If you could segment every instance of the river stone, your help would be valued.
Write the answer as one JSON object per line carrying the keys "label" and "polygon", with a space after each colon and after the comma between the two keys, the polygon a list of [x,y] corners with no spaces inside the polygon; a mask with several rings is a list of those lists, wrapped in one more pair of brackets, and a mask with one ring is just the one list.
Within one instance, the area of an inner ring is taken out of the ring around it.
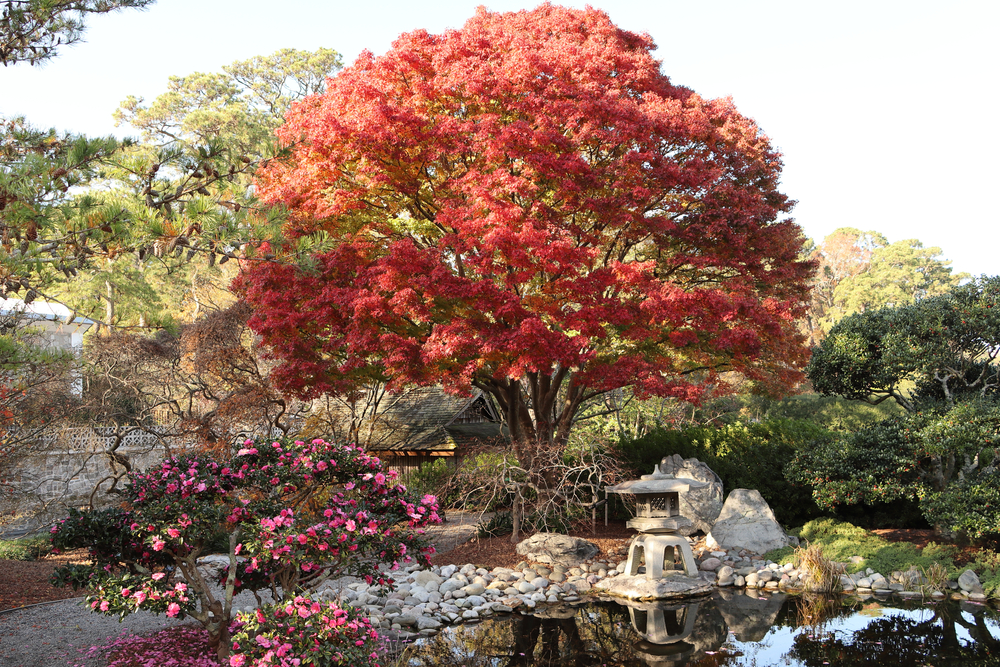
{"label": "river stone", "polygon": [[431,617],[425,616],[418,616],[416,623],[417,630],[437,629],[443,626],[441,622]]}
{"label": "river stone", "polygon": [[654,580],[648,579],[644,576],[620,576],[614,578],[604,579],[596,583],[593,588],[611,595],[636,600],[652,600],[675,599],[701,595],[713,591],[715,587],[712,583],[699,579],[690,578],[682,576],[672,576]]}
{"label": "river stone", "polygon": [[553,533],[538,533],[517,544],[516,553],[530,560],[550,564],[577,565],[588,559],[592,558],[600,552],[598,546],[584,539]]}
{"label": "river stone", "polygon": [[717,558],[713,557],[704,560],[701,564],[699,569],[703,571],[714,571],[718,569],[723,563]]}
{"label": "river stone", "polygon": [[684,459],[678,454],[664,458],[658,468],[660,472],[671,474],[678,478],[686,478],[704,482],[706,486],[681,493],[679,499],[679,514],[691,520],[692,524],[678,529],[679,534],[686,535],[699,531],[707,534],[713,526],[723,507],[724,491],[721,478],[706,464],[695,458]]}
{"label": "river stone", "polygon": [[417,572],[413,576],[414,582],[427,590],[431,590],[426,586],[432,582],[439,586],[444,580],[442,577],[430,570],[422,570]]}
{"label": "river stone", "polygon": [[409,614],[400,615],[391,620],[396,624],[406,627],[411,627],[416,625],[418,621],[418,617],[411,613],[407,613]]}
{"label": "river stone", "polygon": [[782,548],[788,544],[787,536],[777,522],[771,509],[757,490],[735,489],[729,495],[717,520],[706,539],[707,548],[743,548],[762,554],[774,549]]}
{"label": "river stone", "polygon": [[536,587],[532,583],[522,580],[517,583],[515,587],[519,593],[524,594],[531,593],[536,591]]}
{"label": "river stone", "polygon": [[969,593],[983,594],[983,590],[979,579],[975,572],[970,569],[966,569],[960,576],[958,580],[958,584],[962,591]]}

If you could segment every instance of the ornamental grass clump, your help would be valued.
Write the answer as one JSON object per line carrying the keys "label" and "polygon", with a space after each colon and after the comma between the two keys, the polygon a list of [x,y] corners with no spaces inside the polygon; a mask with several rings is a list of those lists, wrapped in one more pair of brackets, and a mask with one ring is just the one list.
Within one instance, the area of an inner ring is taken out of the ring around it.
{"label": "ornamental grass clump", "polygon": [[[249,439],[231,460],[219,461],[202,453],[169,458],[144,472],[130,474],[124,507],[72,513],[52,529],[53,546],[60,549],[89,548],[92,565],[70,565],[56,571],[52,583],[88,589],[87,603],[93,611],[123,617],[140,609],[182,619],[189,616],[204,625],[211,647],[223,664],[229,664],[233,597],[240,592],[270,590],[274,600],[286,602],[306,594],[328,578],[352,574],[383,585],[392,585],[378,566],[415,560],[427,566],[433,549],[422,536],[421,526],[438,521],[436,497],[413,498],[378,461],[354,445],[339,445],[316,439],[310,443],[282,441],[258,444]],[[218,582],[207,579],[196,561],[218,543],[220,529],[227,537],[229,564]]]}
{"label": "ornamental grass clump", "polygon": [[825,557],[822,548],[817,544],[812,544],[807,547],[797,549],[794,555],[805,575],[804,580],[807,590],[814,592],[820,592],[825,593],[838,591],[842,587],[840,577],[844,570],[843,566]]}

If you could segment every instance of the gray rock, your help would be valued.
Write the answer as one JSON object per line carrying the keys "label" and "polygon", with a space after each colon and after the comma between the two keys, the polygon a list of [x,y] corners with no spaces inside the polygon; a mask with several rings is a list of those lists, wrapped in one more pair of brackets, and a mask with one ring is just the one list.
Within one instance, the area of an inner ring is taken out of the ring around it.
{"label": "gray rock", "polygon": [[524,594],[531,593],[536,591],[536,587],[531,583],[523,580],[519,581],[515,587],[519,593]]}
{"label": "gray rock", "polygon": [[710,592],[715,588],[712,583],[699,579],[694,579],[681,576],[674,576],[656,580],[650,580],[642,576],[633,577],[621,576],[599,581],[593,588],[612,595],[635,600],[673,599],[699,595]]}
{"label": "gray rock", "polygon": [[441,622],[431,617],[425,616],[419,616],[416,621],[416,626],[419,630],[436,629],[440,628],[443,624]]}
{"label": "gray rock", "polygon": [[958,582],[960,588],[967,593],[983,594],[983,590],[979,579],[975,572],[970,569],[966,569],[959,577]]}
{"label": "gray rock", "polygon": [[663,473],[672,474],[679,478],[687,478],[706,483],[706,487],[692,488],[686,493],[680,495],[679,514],[691,520],[692,526],[680,529],[680,534],[691,534],[698,531],[708,533],[712,528],[723,507],[724,491],[721,478],[704,463],[696,458],[683,459],[678,453],[672,456],[664,458],[658,468]]}
{"label": "gray rock", "polygon": [[414,615],[410,614],[406,614],[397,616],[393,620],[393,622],[403,627],[411,627],[416,626],[418,621],[418,617]]}
{"label": "gray rock", "polygon": [[516,553],[530,560],[550,564],[577,565],[588,559],[592,558],[599,553],[599,548],[594,544],[581,538],[573,537],[552,533],[538,533],[519,543],[516,548]]}
{"label": "gray rock", "polygon": [[718,558],[713,557],[704,560],[701,564],[699,569],[706,571],[714,571],[718,569],[722,564]]}
{"label": "gray rock", "polygon": [[786,546],[788,542],[787,536],[776,520],[772,511],[757,490],[737,489],[730,493],[717,520],[706,539],[707,548],[743,548],[762,554],[768,551]]}
{"label": "gray rock", "polygon": [[414,583],[427,589],[427,584],[433,582],[438,585],[442,583],[444,579],[430,570],[422,570],[417,572],[413,575]]}
{"label": "gray rock", "polygon": [[461,588],[463,584],[459,580],[453,579],[448,579],[439,586],[438,592],[442,594],[442,595],[449,592],[452,592]]}

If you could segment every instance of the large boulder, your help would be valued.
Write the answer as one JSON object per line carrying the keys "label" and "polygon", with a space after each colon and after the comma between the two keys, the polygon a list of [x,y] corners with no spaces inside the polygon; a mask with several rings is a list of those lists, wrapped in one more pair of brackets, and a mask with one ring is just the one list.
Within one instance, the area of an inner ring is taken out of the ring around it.
{"label": "large boulder", "polygon": [[516,547],[516,552],[527,560],[555,565],[560,564],[570,567],[575,566],[586,560],[595,557],[599,552],[599,547],[593,543],[584,539],[555,533],[538,533],[518,543]]}
{"label": "large boulder", "polygon": [[759,554],[789,545],[789,538],[777,522],[772,510],[757,490],[735,489],[729,495],[716,521],[706,539],[706,544],[709,549],[746,549]]}
{"label": "large boulder", "polygon": [[679,534],[688,535],[698,531],[707,534],[712,528],[723,507],[724,491],[721,479],[708,465],[695,458],[684,459],[678,454],[663,458],[658,468],[660,472],[673,475],[678,478],[687,478],[706,483],[704,487],[691,489],[687,492],[680,495],[679,511],[681,515],[691,520],[693,525],[678,530]]}

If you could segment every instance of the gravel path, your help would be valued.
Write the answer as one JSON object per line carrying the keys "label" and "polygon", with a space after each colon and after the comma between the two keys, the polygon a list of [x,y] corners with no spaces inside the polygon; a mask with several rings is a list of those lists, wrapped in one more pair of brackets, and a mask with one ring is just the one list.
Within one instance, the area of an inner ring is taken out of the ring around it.
{"label": "gravel path", "polygon": [[[106,645],[122,633],[145,634],[192,621],[178,622],[165,616],[141,612],[127,616],[121,623],[118,618],[92,612],[78,600],[62,600],[0,613],[0,667],[103,667],[104,663],[100,657],[88,653],[91,647]],[[478,514],[459,512],[447,512],[448,522],[430,527],[428,531],[439,552],[445,552],[466,541],[475,533],[475,525],[479,518]],[[236,599],[235,607],[242,608],[256,604],[251,593],[244,593]]]}

